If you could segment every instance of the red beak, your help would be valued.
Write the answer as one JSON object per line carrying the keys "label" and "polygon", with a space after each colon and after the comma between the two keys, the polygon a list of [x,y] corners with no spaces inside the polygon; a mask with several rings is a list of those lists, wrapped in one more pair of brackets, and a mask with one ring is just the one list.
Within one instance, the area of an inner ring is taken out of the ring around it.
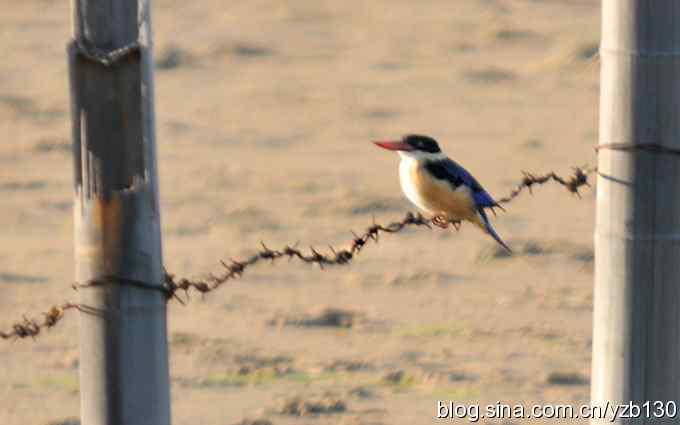
{"label": "red beak", "polygon": [[388,150],[397,151],[411,151],[415,149],[412,146],[406,143],[399,141],[374,141],[373,143],[380,147]]}

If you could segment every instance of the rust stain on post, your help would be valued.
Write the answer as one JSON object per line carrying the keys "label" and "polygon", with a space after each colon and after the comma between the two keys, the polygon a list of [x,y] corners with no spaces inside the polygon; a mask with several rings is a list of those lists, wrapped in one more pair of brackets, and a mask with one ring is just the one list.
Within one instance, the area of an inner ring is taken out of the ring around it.
{"label": "rust stain on post", "polygon": [[76,187],[74,215],[76,242],[75,253],[77,261],[76,275],[78,282],[83,283],[88,281],[111,276],[142,281],[161,286],[163,273],[161,263],[154,258],[155,247],[160,246],[160,219],[155,209],[152,187],[148,182],[137,180],[133,186],[127,189],[110,191],[106,197],[97,193],[86,199],[81,187]]}
{"label": "rust stain on post", "polygon": [[75,254],[79,263],[87,266],[91,270],[95,269],[106,275],[113,275],[119,270],[122,228],[122,205],[118,196],[114,194],[108,200],[98,196],[85,200],[82,199],[81,194],[77,192],[75,198],[75,215],[74,219],[75,225],[75,233],[78,237]]}

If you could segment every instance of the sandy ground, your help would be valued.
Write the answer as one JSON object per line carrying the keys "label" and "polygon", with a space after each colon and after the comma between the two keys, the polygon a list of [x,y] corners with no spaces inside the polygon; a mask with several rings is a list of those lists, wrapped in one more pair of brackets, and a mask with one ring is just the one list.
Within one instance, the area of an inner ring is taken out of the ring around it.
{"label": "sandy ground", "polygon": [[[396,220],[411,208],[398,189],[397,156],[377,149],[368,141],[416,132],[434,135],[449,154],[472,171],[494,196],[506,195],[524,170],[570,172],[570,166],[592,163],[597,124],[598,67],[587,58],[596,50],[599,37],[599,4],[596,0],[322,1],[161,1],[153,4],[157,47],[156,100],[165,265],[180,275],[199,277],[218,269],[220,258],[246,256],[263,240],[273,247],[300,240],[301,246],[343,244],[373,220]],[[467,224],[460,232],[419,230],[388,237],[367,248],[351,266],[324,270],[301,264],[263,265],[205,299],[195,296],[188,305],[169,304],[173,414],[174,424],[233,424],[248,418],[266,418],[274,424],[406,425],[435,423],[435,400],[453,400],[459,403],[554,403],[579,405],[588,402],[591,349],[593,191],[586,191],[581,201],[553,185],[517,199],[494,223],[518,254],[504,259],[489,238]],[[77,296],[69,287],[73,277],[72,231],[72,170],[65,47],[70,33],[69,6],[65,1],[34,0],[18,2],[1,1],[0,27],[0,136],[0,193],[3,199],[0,217],[0,326]],[[78,320],[74,314],[36,341],[0,342],[0,424],[45,424],[78,416]],[[270,320],[314,313],[326,307],[350,311],[350,326],[270,326]],[[283,413],[282,404],[295,394],[308,402],[325,397],[338,402],[334,411],[304,416]],[[492,423],[519,424],[529,420],[514,419]]]}

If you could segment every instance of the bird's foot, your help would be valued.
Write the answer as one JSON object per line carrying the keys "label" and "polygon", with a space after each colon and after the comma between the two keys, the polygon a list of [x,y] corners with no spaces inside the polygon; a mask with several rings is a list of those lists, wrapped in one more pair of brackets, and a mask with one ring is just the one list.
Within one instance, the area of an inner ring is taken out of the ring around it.
{"label": "bird's foot", "polygon": [[445,217],[441,215],[437,215],[432,218],[432,224],[433,224],[443,229],[449,228],[448,227],[450,223],[449,220]]}
{"label": "bird's foot", "polygon": [[432,224],[433,224],[443,229],[447,229],[451,224],[457,232],[461,228],[461,220],[449,220],[446,216],[442,215],[437,215],[432,218]]}

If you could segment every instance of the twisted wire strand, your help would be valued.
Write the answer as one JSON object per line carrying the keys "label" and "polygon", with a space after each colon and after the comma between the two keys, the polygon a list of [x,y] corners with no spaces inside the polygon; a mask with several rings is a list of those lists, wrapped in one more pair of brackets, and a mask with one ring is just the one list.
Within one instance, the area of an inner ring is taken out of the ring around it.
{"label": "twisted wire strand", "polygon": [[[280,249],[271,249],[262,242],[260,251],[243,260],[220,261],[224,271],[219,274],[212,274],[204,279],[179,278],[166,271],[163,285],[133,282],[135,286],[143,286],[147,288],[160,290],[170,299],[174,298],[184,305],[184,299],[179,296],[180,290],[187,298],[190,290],[203,294],[216,290],[227,282],[243,275],[247,269],[265,261],[273,263],[282,258],[296,259],[304,263],[316,264],[320,267],[349,264],[367,245],[371,241],[378,242],[382,233],[392,234],[400,232],[409,227],[423,227],[431,229],[433,224],[442,227],[437,217],[425,218],[422,214],[409,212],[400,220],[384,225],[374,222],[360,235],[353,233],[353,238],[347,248],[337,249],[329,245],[329,253],[321,253],[312,246],[307,253],[297,248],[297,244],[287,245]],[[68,302],[53,306],[36,318],[23,317],[10,326],[8,330],[0,332],[0,339],[11,340],[29,338],[35,339],[42,331],[51,329],[65,317],[66,313],[75,310],[90,314],[93,313],[92,308],[82,304]],[[541,175],[524,172],[524,177],[508,195],[498,200],[498,204],[506,204],[514,200],[525,190],[531,193],[534,186],[554,182],[566,188],[569,193],[579,196],[579,190],[583,187],[590,187],[588,177],[598,170],[588,167],[573,167],[573,174],[565,178],[551,172]],[[110,284],[132,284],[124,280],[112,278],[94,282],[78,283],[72,286],[76,289],[91,286],[98,286]]]}

